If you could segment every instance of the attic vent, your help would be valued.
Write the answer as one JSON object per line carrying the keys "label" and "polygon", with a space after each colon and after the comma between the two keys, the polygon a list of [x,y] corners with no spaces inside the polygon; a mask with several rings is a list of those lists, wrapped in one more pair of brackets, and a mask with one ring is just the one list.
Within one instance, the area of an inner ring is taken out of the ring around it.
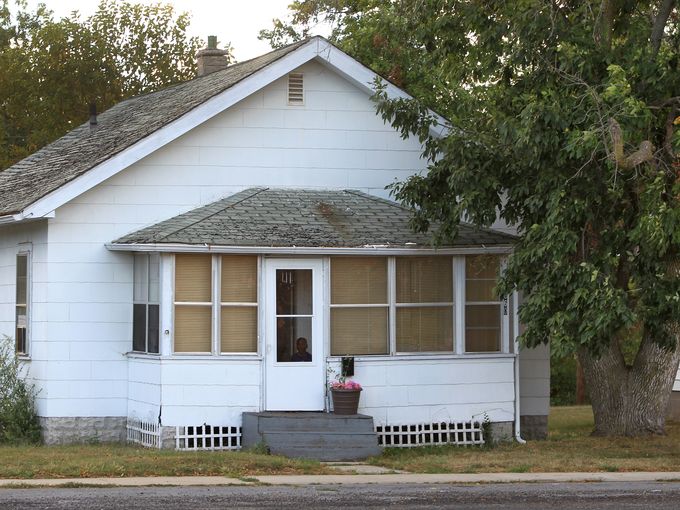
{"label": "attic vent", "polygon": [[288,77],[288,104],[293,105],[302,105],[304,102],[303,77],[303,73],[290,73]]}

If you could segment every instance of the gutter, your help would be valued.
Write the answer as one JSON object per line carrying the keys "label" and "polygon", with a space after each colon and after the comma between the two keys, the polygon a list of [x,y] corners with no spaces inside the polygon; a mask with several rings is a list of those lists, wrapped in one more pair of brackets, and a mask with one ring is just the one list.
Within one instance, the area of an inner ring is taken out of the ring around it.
{"label": "gutter", "polygon": [[481,254],[506,254],[512,251],[512,245],[501,245],[487,246],[483,245],[457,248],[411,248],[392,245],[368,245],[361,247],[344,248],[340,247],[294,247],[250,246],[224,246],[204,244],[196,245],[169,243],[152,243],[148,244],[140,243],[106,243],[106,248],[111,251],[141,252],[180,253],[229,253],[252,254],[318,255],[364,255],[368,253],[376,255],[425,255],[429,254],[450,255]]}
{"label": "gutter", "polygon": [[9,214],[11,215],[0,216],[0,224],[7,224],[16,223],[24,219],[21,215],[22,214]]}
{"label": "gutter", "polygon": [[514,306],[513,315],[513,341],[515,357],[514,364],[515,413],[514,436],[516,441],[521,444],[525,444],[527,442],[521,437],[520,424],[521,420],[520,411],[520,372],[519,343],[518,339],[519,335],[519,330],[518,299],[519,295],[517,291],[513,291],[513,302]]}

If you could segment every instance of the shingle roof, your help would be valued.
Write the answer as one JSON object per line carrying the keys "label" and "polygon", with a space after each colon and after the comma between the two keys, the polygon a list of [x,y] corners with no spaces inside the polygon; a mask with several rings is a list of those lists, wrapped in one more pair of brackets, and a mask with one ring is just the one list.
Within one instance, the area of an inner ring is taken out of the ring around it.
{"label": "shingle roof", "polygon": [[230,66],[226,69],[148,94],[125,100],[99,115],[97,129],[91,130],[88,122],[78,127],[61,138],[0,173],[0,216],[16,214],[36,201],[156,131],[221,92],[305,44],[309,40],[303,40],[250,60]]}
{"label": "shingle roof", "polygon": [[[252,188],[117,239],[113,244],[176,244],[245,247],[309,247],[354,248],[380,245],[391,248],[418,248],[431,247],[432,241],[430,235],[413,232],[409,226],[411,212],[399,204],[354,190],[330,191]],[[463,223],[455,240],[449,247],[509,245],[515,241],[515,236],[492,230],[478,229]]]}

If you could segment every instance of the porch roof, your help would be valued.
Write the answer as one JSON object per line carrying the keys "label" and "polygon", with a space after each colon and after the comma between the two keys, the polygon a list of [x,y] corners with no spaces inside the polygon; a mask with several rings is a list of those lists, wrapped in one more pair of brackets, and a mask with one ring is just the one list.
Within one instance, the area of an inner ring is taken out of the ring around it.
{"label": "porch roof", "polygon": [[[190,245],[233,247],[257,247],[342,248],[432,248],[432,235],[412,232],[409,223],[411,212],[397,203],[354,190],[320,190],[251,188],[215,202],[142,229],[113,241],[109,246],[115,249],[124,249],[126,245]],[[467,224],[461,224],[457,238],[443,248],[511,246],[517,238],[509,234],[488,229],[480,229]]]}

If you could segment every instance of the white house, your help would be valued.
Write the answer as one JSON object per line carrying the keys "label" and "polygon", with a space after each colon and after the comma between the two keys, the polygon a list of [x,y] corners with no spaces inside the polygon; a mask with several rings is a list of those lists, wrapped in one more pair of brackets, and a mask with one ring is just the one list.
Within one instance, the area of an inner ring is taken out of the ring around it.
{"label": "white house", "polygon": [[[356,379],[364,386],[359,412],[372,416],[381,440],[387,445],[401,434],[413,443],[433,442],[432,427],[456,428],[489,417],[497,434],[541,437],[547,426],[549,379],[547,348],[517,352],[516,297],[500,301],[492,289],[514,239],[507,233],[462,226],[458,240],[434,250],[428,237],[408,230],[409,212],[389,200],[384,186],[425,169],[418,140],[404,139],[377,116],[370,98],[376,74],[322,38],[314,37],[222,70],[214,49],[200,55],[203,77],[123,102],[0,174],[0,334],[15,338],[18,353],[40,391],[37,404],[47,443],[60,443],[90,438],[172,444],[179,447],[238,447],[243,412],[327,410],[328,367],[338,370],[341,356],[354,357]],[[295,356],[299,337],[308,341],[304,362]],[[404,91],[388,84],[390,97],[408,97]],[[201,441],[207,430],[215,437],[210,444]]]}

